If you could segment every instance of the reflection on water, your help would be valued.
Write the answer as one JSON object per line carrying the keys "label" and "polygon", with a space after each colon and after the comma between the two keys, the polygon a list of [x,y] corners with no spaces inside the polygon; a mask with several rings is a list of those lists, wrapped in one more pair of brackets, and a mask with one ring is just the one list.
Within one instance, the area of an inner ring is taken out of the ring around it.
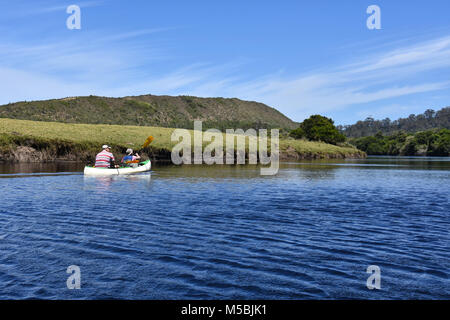
{"label": "reflection on water", "polygon": [[143,187],[150,188],[151,186],[151,173],[139,173],[141,174],[129,175],[103,176],[83,176],[84,186],[83,190],[88,190],[101,192],[110,191],[114,191],[115,188],[119,193],[122,188],[130,189]]}
{"label": "reflection on water", "polygon": [[[343,159],[303,160],[300,162],[284,162],[280,163],[280,168],[287,169],[301,169],[309,171],[310,178],[332,178],[333,174],[332,171],[342,166],[349,167],[361,167],[385,169],[430,170],[444,170],[449,169],[450,163],[450,157],[402,157],[380,156],[370,156],[365,159]],[[166,172],[170,171],[174,176],[187,177],[231,178],[255,178],[260,177],[260,165],[188,165],[178,166],[156,163],[152,166],[158,171]],[[75,162],[57,162],[53,163],[0,163],[0,178],[5,175],[22,174],[51,173],[82,173],[84,168],[84,164]],[[324,172],[328,170],[330,174]]]}
{"label": "reflection on water", "polygon": [[43,163],[0,163],[0,175],[4,174],[27,173],[45,173],[68,172],[82,172],[84,168],[85,164],[76,162],[63,161],[65,162]]}

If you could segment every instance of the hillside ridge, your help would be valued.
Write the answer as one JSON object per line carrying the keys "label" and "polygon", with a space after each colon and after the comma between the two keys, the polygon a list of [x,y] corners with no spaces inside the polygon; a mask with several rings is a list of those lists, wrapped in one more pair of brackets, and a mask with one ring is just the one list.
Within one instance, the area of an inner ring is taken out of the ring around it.
{"label": "hillside ridge", "polygon": [[25,120],[71,123],[128,125],[151,126],[192,129],[194,120],[203,120],[203,128],[216,128],[222,130],[229,128],[256,129],[264,128],[268,129],[279,128],[288,130],[295,128],[297,124],[277,110],[262,103],[251,101],[246,101],[236,98],[203,98],[191,96],[150,95],[128,96],[118,98],[95,96],[84,96],[35,101],[21,101],[0,106],[0,118],[7,118]]}

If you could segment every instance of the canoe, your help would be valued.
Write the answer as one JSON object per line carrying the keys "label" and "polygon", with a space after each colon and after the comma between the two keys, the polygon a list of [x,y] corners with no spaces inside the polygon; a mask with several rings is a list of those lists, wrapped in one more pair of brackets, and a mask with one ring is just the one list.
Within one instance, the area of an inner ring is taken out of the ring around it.
{"label": "canoe", "polygon": [[97,168],[89,166],[85,166],[84,171],[84,175],[106,176],[113,175],[127,175],[139,173],[149,171],[151,170],[151,162],[150,160],[146,160],[146,161],[139,163],[138,167],[134,168],[130,167],[108,168]]}

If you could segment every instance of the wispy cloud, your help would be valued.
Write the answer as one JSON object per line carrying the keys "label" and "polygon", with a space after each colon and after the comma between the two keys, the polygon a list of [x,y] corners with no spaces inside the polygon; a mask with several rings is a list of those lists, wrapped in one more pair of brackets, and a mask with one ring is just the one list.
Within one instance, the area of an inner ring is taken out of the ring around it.
{"label": "wispy cloud", "polygon": [[363,104],[411,95],[442,90],[450,87],[450,81],[421,81],[410,76],[437,70],[443,70],[450,67],[450,38],[446,37],[431,41],[389,51],[361,58],[357,63],[348,64],[329,67],[328,71],[320,70],[295,76],[279,74],[267,75],[258,79],[244,80],[239,75],[239,67],[232,69],[228,68],[209,70],[203,66],[178,71],[158,81],[147,81],[148,91],[169,94],[182,93],[203,96],[214,96],[237,97],[244,99],[260,101],[276,107],[297,121],[313,113],[324,113],[343,109],[356,105]]}
{"label": "wispy cloud", "polygon": [[[441,78],[430,81],[417,75],[426,75],[437,70],[448,73],[450,66],[450,37],[443,37],[428,41],[387,49],[369,54],[349,63],[337,65],[324,65],[321,69],[295,75],[280,72],[253,79],[244,76],[246,65],[242,61],[219,65],[203,62],[176,66],[172,63],[160,64],[165,59],[170,59],[170,54],[163,48],[150,46],[146,40],[155,33],[171,30],[170,28],[156,28],[130,31],[118,34],[99,33],[90,35],[92,42],[84,38],[44,45],[28,46],[0,43],[0,73],[9,75],[0,79],[0,103],[24,99],[35,99],[70,95],[91,94],[118,96],[144,94],[186,94],[202,96],[212,96],[235,97],[263,102],[277,108],[298,122],[312,113],[334,112],[358,105],[446,89],[450,87],[450,80]],[[40,88],[35,90],[15,90],[14,86],[23,87],[25,83],[27,87]]]}
{"label": "wispy cloud", "polygon": [[0,66],[48,76],[53,76],[57,79],[67,77],[86,82],[98,81],[99,77],[107,79],[126,78],[138,72],[144,65],[156,60],[166,59],[168,55],[160,48],[140,41],[139,37],[169,30],[168,28],[138,30],[120,33],[92,32],[85,36],[65,39],[38,45],[26,45],[10,43],[0,43]]}
{"label": "wispy cloud", "polygon": [[99,0],[93,1],[71,2],[67,2],[63,5],[60,4],[52,6],[45,6],[40,7],[30,6],[29,9],[25,9],[18,12],[18,15],[23,16],[27,16],[44,14],[56,12],[65,12],[68,6],[75,4],[81,8],[96,7],[101,6],[106,4],[108,0]]}
{"label": "wispy cloud", "polygon": [[450,87],[450,80],[428,82],[422,79],[416,75],[425,75],[429,72],[438,70],[442,73],[449,72],[450,64],[450,36],[438,39],[374,54],[361,58],[355,63],[329,67],[327,72],[323,69],[305,74],[285,76],[278,74],[260,79],[232,84],[226,83],[222,85],[210,86],[215,88],[215,92],[209,92],[216,95],[221,93],[226,95],[261,101],[277,107],[296,120],[300,120],[312,113],[318,113],[339,110],[353,105],[362,104],[410,95],[446,89]]}
{"label": "wispy cloud", "polygon": [[103,37],[105,38],[97,39],[105,42],[117,41],[140,37],[152,34],[167,31],[174,30],[177,28],[171,27],[166,27],[164,28],[155,28],[147,29],[135,30],[127,32],[120,33],[112,35],[107,36]]}

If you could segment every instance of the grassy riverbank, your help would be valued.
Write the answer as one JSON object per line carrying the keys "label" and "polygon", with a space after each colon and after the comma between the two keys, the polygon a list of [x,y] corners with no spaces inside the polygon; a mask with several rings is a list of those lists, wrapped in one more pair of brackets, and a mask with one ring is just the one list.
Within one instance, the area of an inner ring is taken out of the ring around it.
{"label": "grassy riverbank", "polygon": [[[101,144],[110,144],[117,155],[124,153],[127,148],[139,149],[142,144],[150,134],[155,138],[152,144],[144,152],[154,160],[170,160],[170,154],[172,147],[177,143],[171,141],[172,128],[135,126],[76,124],[53,122],[34,121],[0,118],[0,160],[9,161],[29,162],[50,161],[55,159],[66,160],[91,161],[100,148]],[[280,140],[280,159],[285,160],[316,158],[327,158],[364,157],[365,153],[351,147],[341,147],[319,142],[287,140]]]}

